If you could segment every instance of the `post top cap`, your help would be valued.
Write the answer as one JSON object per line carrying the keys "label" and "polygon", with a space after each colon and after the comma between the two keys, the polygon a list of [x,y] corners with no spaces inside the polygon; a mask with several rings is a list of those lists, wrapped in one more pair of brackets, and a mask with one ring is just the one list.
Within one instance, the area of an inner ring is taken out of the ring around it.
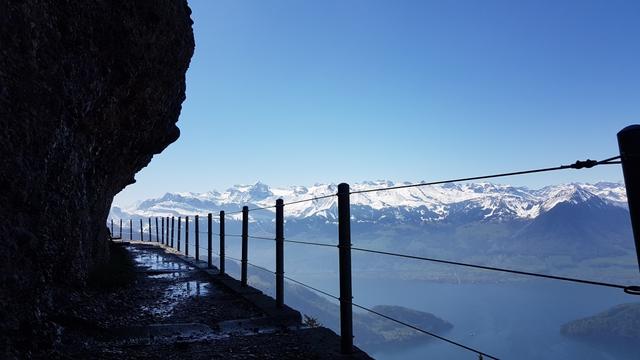
{"label": "post top cap", "polygon": [[632,132],[639,132],[640,130],[640,124],[633,124],[624,128],[618,132],[618,135],[620,135]]}
{"label": "post top cap", "polygon": [[348,192],[349,190],[349,184],[345,183],[340,183],[338,186],[338,191],[339,193],[344,192]]}

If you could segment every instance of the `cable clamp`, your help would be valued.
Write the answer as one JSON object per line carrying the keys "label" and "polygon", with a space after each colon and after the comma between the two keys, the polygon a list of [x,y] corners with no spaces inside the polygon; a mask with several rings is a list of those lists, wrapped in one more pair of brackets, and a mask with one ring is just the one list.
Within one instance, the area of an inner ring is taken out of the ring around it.
{"label": "cable clamp", "polygon": [[598,161],[589,159],[585,160],[587,161],[576,161],[573,165],[572,163],[571,168],[578,169],[587,168],[591,168],[597,165],[598,165]]}

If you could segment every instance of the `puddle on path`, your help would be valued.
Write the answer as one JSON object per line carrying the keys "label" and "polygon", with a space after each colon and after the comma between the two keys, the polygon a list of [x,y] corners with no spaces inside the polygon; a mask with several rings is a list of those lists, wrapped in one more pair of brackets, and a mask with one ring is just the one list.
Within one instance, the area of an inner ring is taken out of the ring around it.
{"label": "puddle on path", "polygon": [[212,284],[208,281],[188,279],[197,271],[194,267],[188,265],[177,259],[173,259],[171,255],[165,255],[154,249],[146,249],[131,246],[127,249],[133,253],[135,262],[148,274],[147,276],[153,279],[160,279],[172,281],[171,283],[165,290],[161,297],[151,305],[142,306],[142,310],[161,318],[167,318],[172,315],[176,307],[181,303],[192,298],[198,298],[210,294],[214,288]]}
{"label": "puddle on path", "polygon": [[146,250],[130,246],[126,248],[134,254],[134,259],[139,266],[152,270],[169,270],[184,271],[193,270],[194,268],[180,261],[177,261],[165,256],[157,251],[146,251]]}
{"label": "puddle on path", "polygon": [[207,295],[211,286],[209,282],[195,281],[190,281],[186,282],[181,282],[177,284],[170,286],[167,292],[172,294],[173,296],[196,297]]}
{"label": "puddle on path", "polygon": [[188,277],[189,273],[187,272],[162,272],[160,273],[148,273],[148,277],[155,279],[177,279],[183,277]]}
{"label": "puddle on path", "polygon": [[143,311],[149,312],[158,317],[162,318],[166,318],[172,315],[176,307],[181,303],[191,298],[198,298],[209,294],[211,289],[211,284],[208,282],[196,281],[187,281],[183,282],[179,282],[168,287],[162,296],[157,302],[150,306],[142,306]]}
{"label": "puddle on path", "polygon": [[[183,318],[175,312],[179,305],[185,302],[212,294],[216,296],[221,295],[220,299],[224,298],[224,291],[214,284],[204,278],[200,278],[197,269],[168,254],[164,254],[156,249],[147,249],[143,247],[129,246],[128,250],[132,252],[134,259],[139,267],[139,271],[145,273],[148,278],[161,280],[164,286],[160,296],[151,303],[141,306],[141,310],[146,313],[151,314],[159,320],[166,320],[172,317]],[[215,332],[217,337],[238,336],[247,336],[272,333],[282,329],[261,317],[248,317],[239,319],[219,322]],[[173,341],[177,338],[200,339],[211,338],[210,329],[202,334],[190,333],[194,326],[182,328],[177,324],[169,326],[165,324],[148,333],[147,327],[132,329],[133,332],[140,331],[144,333],[137,335],[129,334],[128,336],[135,342],[146,342],[149,338],[164,337]],[[169,335],[158,336],[157,331],[166,331],[170,329],[177,331]]]}
{"label": "puddle on path", "polygon": [[[283,328],[274,324],[272,319],[266,317],[262,314],[241,304],[236,304],[238,296],[231,293],[196,269],[170,254],[165,254],[159,249],[142,246],[128,246],[127,250],[131,252],[138,267],[137,271],[146,277],[142,284],[149,287],[138,290],[147,291],[140,299],[144,304],[138,308],[146,315],[152,315],[153,319],[142,318],[142,322],[132,321],[129,326],[107,329],[97,337],[91,339],[97,347],[106,345],[110,349],[115,347],[142,346],[172,344],[181,347],[188,343],[206,343],[230,340],[235,338],[282,332]],[[294,326],[286,328],[292,331],[300,329]],[[158,323],[144,324],[148,320]],[[222,320],[231,317],[238,320]],[[200,301],[193,301],[201,298],[208,297]],[[200,322],[206,319],[207,325]]]}

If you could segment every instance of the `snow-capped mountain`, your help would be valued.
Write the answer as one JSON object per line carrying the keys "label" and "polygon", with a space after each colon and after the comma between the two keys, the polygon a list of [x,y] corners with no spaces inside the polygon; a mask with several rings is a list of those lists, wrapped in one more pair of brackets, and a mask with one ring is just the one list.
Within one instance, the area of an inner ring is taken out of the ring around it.
{"label": "snow-capped mountain", "polygon": [[[600,182],[595,184],[574,183],[550,186],[539,189],[489,183],[473,183],[449,184],[404,188],[386,191],[375,191],[351,195],[353,219],[360,222],[398,221],[439,222],[456,221],[456,219],[497,221],[520,219],[531,220],[561,204],[580,204],[595,198],[606,204],[618,207],[626,207],[626,193],[623,183]],[[223,192],[213,191],[202,193],[168,193],[159,198],[146,200],[127,208],[114,207],[110,215],[114,218],[204,214],[209,212],[216,213],[222,210],[229,212],[237,211],[244,205],[251,207],[273,207],[277,198],[282,198],[286,204],[293,202],[336,194],[337,184],[317,184],[309,187],[295,186],[284,188],[273,188],[260,182],[251,185],[237,185]],[[311,201],[295,203],[285,206],[285,217],[295,219],[318,218],[333,222],[337,214],[337,197],[332,196]],[[381,180],[358,183],[351,186],[352,191],[368,190],[409,184]],[[252,219],[273,218],[273,208],[263,212],[252,214]]]}
{"label": "snow-capped mountain", "polygon": [[[543,268],[563,267],[590,259],[622,257],[617,263],[627,264],[635,255],[625,188],[623,184],[599,182],[594,184],[574,183],[549,186],[537,189],[490,183],[464,183],[400,188],[387,191],[374,191],[351,194],[351,208],[353,241],[363,247],[451,259],[473,259],[487,263],[525,258]],[[146,200],[126,208],[112,207],[111,219],[136,219],[142,217],[183,216],[187,216],[200,215],[200,226],[205,226],[204,214],[213,213],[216,221],[219,210],[223,210],[236,221],[227,218],[227,233],[240,233],[241,206],[252,208],[270,207],[249,213],[250,233],[259,236],[274,236],[275,201],[280,197],[285,201],[286,238],[335,243],[337,233],[337,184],[322,184],[276,188],[259,182],[252,185],[237,185],[223,192],[213,191],[202,193],[168,193],[159,198]],[[375,181],[352,184],[352,192],[409,184],[387,181]],[[393,267],[395,263],[373,257],[362,263],[371,268]],[[303,258],[305,249],[292,247],[288,250],[293,258]],[[410,273],[423,271],[402,263],[398,269],[412,269]],[[231,240],[229,247],[239,245]]]}

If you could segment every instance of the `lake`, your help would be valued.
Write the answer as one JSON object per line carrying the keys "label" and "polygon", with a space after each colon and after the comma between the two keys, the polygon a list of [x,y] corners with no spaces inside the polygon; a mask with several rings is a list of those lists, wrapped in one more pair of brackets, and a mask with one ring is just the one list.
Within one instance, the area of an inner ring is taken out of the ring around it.
{"label": "lake", "polygon": [[[640,297],[626,294],[622,290],[550,280],[514,277],[522,281],[471,283],[467,282],[449,283],[420,280],[382,279],[369,275],[361,270],[367,266],[354,257],[354,266],[358,264],[359,270],[354,269],[353,288],[354,302],[369,307],[377,305],[398,305],[431,313],[453,324],[454,328],[443,336],[503,359],[583,359],[603,359],[638,360],[640,356],[629,347],[606,347],[570,339],[560,334],[560,327],[566,322],[596,314],[618,304],[640,301]],[[337,258],[335,249],[315,249],[311,252],[293,253],[296,248],[289,248],[285,258],[287,275],[333,294],[338,294]],[[478,359],[473,353],[435,339],[424,344],[386,349],[363,349],[378,360],[415,359]],[[253,263],[269,268],[273,267],[273,245],[268,243],[252,242],[249,256]],[[228,241],[228,255],[240,257],[239,241]],[[470,271],[450,268],[463,279],[475,278]],[[259,270],[250,268],[250,273],[261,274]],[[271,282],[272,278],[267,274],[264,278]],[[357,331],[355,335],[356,345],[358,337]]]}
{"label": "lake", "polygon": [[[546,280],[529,280],[520,282],[472,284],[454,284],[404,280],[385,280],[354,278],[354,302],[367,306],[383,304],[399,305],[431,313],[454,324],[454,328],[444,336],[503,359],[639,359],[639,355],[630,348],[607,348],[569,339],[560,334],[560,328],[565,322],[595,314],[617,304],[640,301],[637,296],[627,295],[621,290]],[[420,345],[382,350],[364,349],[377,359],[385,360],[406,359],[476,359],[473,353],[435,339]],[[337,294],[337,279],[308,279],[314,284]]]}

